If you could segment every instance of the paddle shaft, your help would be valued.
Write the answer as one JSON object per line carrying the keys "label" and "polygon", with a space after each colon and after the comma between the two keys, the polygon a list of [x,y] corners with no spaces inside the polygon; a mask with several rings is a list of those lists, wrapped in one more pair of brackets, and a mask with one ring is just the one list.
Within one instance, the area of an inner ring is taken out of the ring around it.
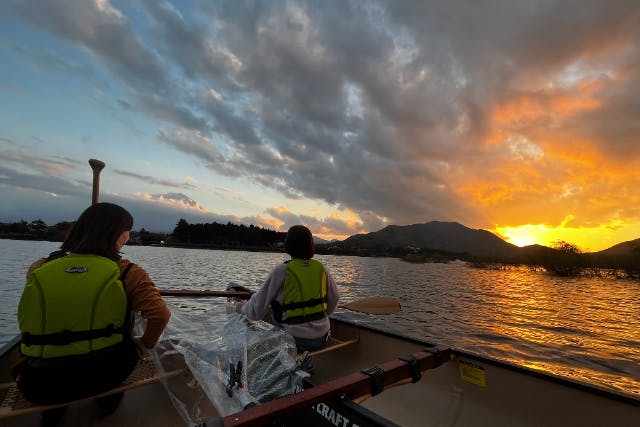
{"label": "paddle shaft", "polygon": [[173,289],[160,289],[159,291],[162,296],[177,296],[200,297],[224,297],[245,299],[249,299],[251,296],[251,292],[235,291],[228,291],[206,290],[195,290]]}
{"label": "paddle shaft", "polygon": [[[395,298],[385,297],[369,297],[342,304],[338,306],[340,308],[370,314],[394,314],[400,311],[401,307],[399,303]],[[248,299],[253,295],[249,292],[239,291],[197,290],[171,289],[160,289],[159,291],[162,296],[208,297],[224,297],[233,298]]]}
{"label": "paddle shaft", "polygon": [[100,173],[105,166],[105,163],[99,160],[95,159],[90,159],[89,162],[93,172],[92,197],[92,204],[98,203],[99,197],[99,189]]}

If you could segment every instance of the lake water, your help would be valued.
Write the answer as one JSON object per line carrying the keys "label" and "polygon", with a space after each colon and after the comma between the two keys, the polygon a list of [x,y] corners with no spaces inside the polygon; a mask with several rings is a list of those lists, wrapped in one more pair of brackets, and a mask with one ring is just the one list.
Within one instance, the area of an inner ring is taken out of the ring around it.
{"label": "lake water", "polygon": [[[370,296],[395,296],[401,301],[402,309],[397,315],[373,316],[343,311],[338,316],[406,335],[450,346],[634,395],[640,395],[640,283],[623,280],[591,278],[560,278],[526,270],[498,271],[473,269],[460,262],[445,264],[410,264],[394,258],[375,258],[317,255],[338,282],[343,302]],[[232,282],[257,290],[272,268],[287,258],[286,254],[151,247],[127,247],[123,248],[125,257],[145,267],[159,288],[210,289],[224,290]],[[0,345],[17,334],[16,312],[27,269],[32,261],[57,249],[60,243],[0,240],[0,272],[2,276],[0,311]],[[224,305],[224,298],[199,299],[171,298],[172,303],[187,311],[202,310],[214,304]]]}

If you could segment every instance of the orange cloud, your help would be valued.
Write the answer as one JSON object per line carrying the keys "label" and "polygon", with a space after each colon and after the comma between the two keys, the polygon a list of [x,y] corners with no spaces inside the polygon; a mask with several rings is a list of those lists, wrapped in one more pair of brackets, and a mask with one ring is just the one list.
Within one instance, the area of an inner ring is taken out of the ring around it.
{"label": "orange cloud", "polygon": [[282,227],[287,227],[294,223],[303,224],[309,227],[314,236],[329,240],[335,239],[342,240],[352,235],[376,230],[364,230],[362,219],[355,213],[351,211],[339,212],[334,212],[324,217],[313,216],[306,214],[298,214],[293,212],[286,207],[274,207],[267,210],[268,214],[274,219],[268,219],[260,215],[265,224],[269,221],[277,230],[286,231]]}
{"label": "orange cloud", "polygon": [[602,104],[592,96],[596,85],[590,85],[578,92],[554,94],[540,96],[536,95],[521,95],[508,100],[497,107],[491,114],[492,127],[500,129],[517,127],[536,122],[542,119],[562,119],[574,114],[599,108]]}
{"label": "orange cloud", "polygon": [[[551,84],[551,88],[538,91],[530,90],[525,93],[520,93],[506,99],[497,105],[489,115],[491,133],[486,138],[487,145],[502,144],[508,138],[524,134],[534,139],[539,144],[551,134],[555,135],[559,132],[563,132],[562,122],[581,113],[596,110],[602,107],[602,102],[596,98],[604,83],[598,80],[586,79],[576,83],[569,88],[555,89],[555,85]],[[553,144],[545,144],[544,147],[553,147]]]}

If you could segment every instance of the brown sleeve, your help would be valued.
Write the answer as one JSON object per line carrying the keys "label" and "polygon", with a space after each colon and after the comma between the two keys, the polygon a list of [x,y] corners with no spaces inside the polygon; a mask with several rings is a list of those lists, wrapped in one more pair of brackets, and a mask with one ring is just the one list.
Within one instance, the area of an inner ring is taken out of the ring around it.
{"label": "brown sleeve", "polygon": [[29,280],[32,272],[37,268],[38,268],[44,264],[46,260],[44,259],[46,258],[40,258],[40,259],[36,261],[29,267],[26,278],[27,282]]}
{"label": "brown sleeve", "polygon": [[[153,348],[158,340],[169,320],[170,316],[170,312],[167,307],[158,290],[155,286],[148,273],[142,268],[135,263],[129,270],[124,281],[124,288],[130,305],[130,309],[135,312],[140,311],[147,322],[142,339],[143,344],[148,348]],[[127,267],[130,261],[122,259],[118,262],[121,272]]]}

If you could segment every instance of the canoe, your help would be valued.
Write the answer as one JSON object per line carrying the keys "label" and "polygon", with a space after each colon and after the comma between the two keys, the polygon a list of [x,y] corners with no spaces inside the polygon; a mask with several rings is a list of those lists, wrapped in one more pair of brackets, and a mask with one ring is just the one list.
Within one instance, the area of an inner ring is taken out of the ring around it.
{"label": "canoe", "polygon": [[[499,361],[479,355],[402,336],[332,317],[332,345],[312,355],[313,373],[302,391],[223,417],[211,413],[201,426],[285,425],[326,426],[542,426],[637,426],[640,419],[640,398]],[[117,411],[106,417],[99,417],[95,403],[88,399],[70,404],[60,425],[77,426],[163,426],[184,425],[184,421],[174,408],[161,382],[152,379],[143,385],[128,388]],[[11,387],[10,369],[19,357],[17,339],[0,352],[0,386],[4,390]],[[21,426],[40,425],[40,414],[35,411],[16,416],[0,412],[0,426]],[[171,381],[180,381],[180,370]],[[0,399],[8,400],[3,390]]]}

